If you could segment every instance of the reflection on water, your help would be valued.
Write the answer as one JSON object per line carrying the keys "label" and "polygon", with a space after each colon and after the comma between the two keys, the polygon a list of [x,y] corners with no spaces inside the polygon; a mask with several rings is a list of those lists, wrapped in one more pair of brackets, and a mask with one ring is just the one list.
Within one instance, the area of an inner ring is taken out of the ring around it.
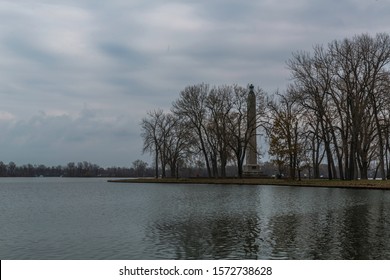
{"label": "reflection on water", "polygon": [[220,217],[201,220],[196,219],[185,221],[156,221],[153,226],[148,228],[146,238],[153,246],[157,246],[156,252],[162,258],[166,255],[170,255],[177,259],[315,259],[390,259],[389,236],[389,226],[384,223],[385,219],[383,215],[375,216],[376,209],[368,209],[367,204],[356,207],[351,207],[339,212],[330,212],[323,215],[317,213],[309,215],[289,214],[284,214],[262,219],[254,213],[241,217]]}
{"label": "reflection on water", "polygon": [[256,218],[249,217],[225,218],[221,217],[221,219],[213,219],[178,222],[157,222],[147,233],[146,240],[152,240],[151,244],[157,246],[156,250],[162,257],[168,253],[175,259],[251,259],[256,258],[259,251],[260,235],[260,227]]}
{"label": "reflection on water", "polygon": [[[167,218],[155,221],[147,228],[146,242],[156,247],[156,256],[163,258],[168,255],[178,259],[356,259],[390,259],[389,203],[385,204],[387,193],[382,191],[340,190],[321,189],[321,190],[285,188],[277,191],[285,198],[269,201],[271,209],[261,209],[261,204],[241,214],[234,215],[223,212],[208,216],[197,216],[182,220],[177,217],[171,219]],[[312,199],[318,195],[316,202],[303,202],[299,200],[303,198]],[[263,196],[268,196],[267,192],[273,192],[270,186]],[[322,205],[318,204],[318,200],[323,201]],[[279,206],[280,201],[285,204]]]}
{"label": "reflection on water", "polygon": [[101,179],[0,179],[0,259],[390,259],[390,192],[375,190],[358,190],[257,186],[235,186],[110,184]]}

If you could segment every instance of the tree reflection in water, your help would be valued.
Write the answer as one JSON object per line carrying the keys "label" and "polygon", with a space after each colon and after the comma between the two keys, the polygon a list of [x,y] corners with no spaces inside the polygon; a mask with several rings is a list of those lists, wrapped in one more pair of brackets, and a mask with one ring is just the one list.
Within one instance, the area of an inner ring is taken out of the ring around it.
{"label": "tree reflection in water", "polygon": [[234,217],[220,216],[215,219],[211,218],[207,219],[195,219],[181,221],[173,220],[167,220],[156,223],[148,231],[147,238],[151,240],[151,243],[156,244],[156,251],[161,250],[165,252],[159,252],[166,256],[166,251],[174,249],[174,254],[176,259],[256,259],[259,254],[260,242],[261,240],[260,235],[261,231],[259,219],[256,215],[250,215],[248,216],[238,216]]}
{"label": "tree reflection in water", "polygon": [[326,211],[313,211],[305,212],[293,211],[270,216],[264,215],[260,217],[257,211],[232,214],[234,213],[213,215],[178,216],[162,219],[150,225],[147,231],[145,243],[153,244],[156,258],[166,258],[173,255],[175,259],[390,259],[390,231],[388,211],[389,206],[384,201],[379,199],[375,204],[370,203],[337,208]]}

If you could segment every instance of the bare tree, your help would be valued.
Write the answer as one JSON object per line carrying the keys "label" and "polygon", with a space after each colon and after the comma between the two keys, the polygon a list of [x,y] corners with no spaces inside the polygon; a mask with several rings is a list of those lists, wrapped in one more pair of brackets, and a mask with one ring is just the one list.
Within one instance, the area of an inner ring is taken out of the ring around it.
{"label": "bare tree", "polygon": [[[378,104],[375,97],[380,97],[377,90],[384,76],[388,73],[386,67],[390,61],[390,39],[388,34],[379,34],[374,38],[365,34],[339,42],[335,41],[329,45],[329,51],[333,58],[335,73],[337,84],[334,91],[339,91],[341,95],[345,95],[346,105],[346,116],[348,125],[349,139],[349,157],[348,161],[349,165],[346,169],[346,179],[353,179],[357,177],[356,163],[359,163],[361,178],[367,178],[367,171],[369,164],[367,155],[372,141],[369,139],[375,130],[381,140],[381,131],[378,125]],[[383,159],[383,154],[380,150],[381,158],[381,165],[384,166]]]}
{"label": "bare tree", "polygon": [[134,169],[136,177],[143,177],[145,174],[148,164],[145,162],[139,159],[136,159],[132,164],[132,168]]}
{"label": "bare tree", "polygon": [[199,149],[203,155],[208,173],[208,176],[211,177],[210,152],[210,147],[208,146],[207,139],[208,136],[206,124],[207,116],[208,112],[207,111],[206,102],[209,91],[209,85],[205,84],[198,84],[200,85],[189,86],[184,89],[180,94],[179,99],[173,103],[172,111],[180,118],[181,118],[187,122],[190,128],[194,131],[194,135]]}
{"label": "bare tree", "polygon": [[221,177],[226,177],[226,166],[228,162],[232,157],[232,155],[229,143],[231,136],[228,130],[228,119],[233,106],[232,101],[232,93],[233,87],[224,85],[226,86],[214,87],[209,94],[207,100],[206,105],[210,113],[210,118],[208,128],[210,137],[207,138],[211,147],[212,147],[213,161],[214,176],[218,176],[218,162],[220,166],[220,173]]}
{"label": "bare tree", "polygon": [[379,167],[384,179],[385,167],[385,143],[383,119],[388,102],[385,96],[389,85],[390,40],[389,35],[381,33],[373,37],[366,34],[356,36],[351,39],[331,42],[326,49],[321,46],[315,46],[313,54],[303,52],[295,53],[287,63],[292,75],[295,94],[303,107],[319,125],[320,130],[318,131],[322,138],[328,164],[328,171],[329,179],[337,176],[333,155],[337,158],[339,177],[347,179],[354,179],[358,177],[367,178],[370,162],[375,154],[379,159]]}
{"label": "bare tree", "polygon": [[276,94],[279,99],[278,102],[272,101],[268,103],[269,113],[269,117],[271,120],[271,127],[269,127],[268,132],[270,139],[270,155],[275,157],[279,161],[283,160],[288,162],[289,174],[289,178],[295,179],[297,174],[300,179],[300,163],[303,162],[304,154],[303,140],[305,139],[303,129],[301,109],[296,101],[295,101],[291,92],[288,92],[284,95],[280,94]]}
{"label": "bare tree", "polygon": [[191,153],[191,149],[194,144],[193,138],[191,132],[187,127],[186,121],[182,120],[172,113],[168,113],[165,120],[166,122],[166,132],[164,140],[165,143],[163,152],[165,153],[165,157],[170,167],[170,173],[171,177],[179,177],[179,165],[185,163]]}
{"label": "bare tree", "polygon": [[[286,63],[291,71],[294,84],[290,86],[290,91],[293,93],[294,97],[301,105],[314,122],[319,124],[319,130],[316,130],[322,139],[327,158],[328,168],[328,177],[331,179],[336,176],[334,165],[333,150],[338,155],[339,163],[343,163],[339,151],[338,142],[334,142],[336,133],[334,123],[334,112],[332,111],[335,107],[332,104],[332,100],[329,95],[332,84],[332,68],[331,59],[322,46],[316,46],[314,49],[314,55],[312,56],[306,52],[300,52],[293,54],[293,58]],[[315,151],[316,155],[320,151]],[[334,147],[332,152],[332,143]],[[319,145],[317,149],[321,148]]]}
{"label": "bare tree", "polygon": [[142,130],[141,134],[144,143],[143,148],[143,153],[148,152],[154,154],[155,170],[155,177],[158,178],[159,162],[159,156],[161,148],[162,142],[161,123],[164,117],[164,113],[161,109],[153,111],[147,113],[147,117],[143,118],[141,122],[141,130]]}

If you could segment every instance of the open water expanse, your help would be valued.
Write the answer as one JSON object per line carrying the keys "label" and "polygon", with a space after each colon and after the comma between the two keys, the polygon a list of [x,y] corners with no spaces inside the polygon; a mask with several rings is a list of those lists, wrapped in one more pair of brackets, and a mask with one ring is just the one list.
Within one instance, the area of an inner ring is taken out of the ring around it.
{"label": "open water expanse", "polygon": [[123,184],[107,183],[105,178],[82,179],[66,178],[0,178],[0,259],[256,259],[390,259],[390,191],[262,186],[139,184]]}

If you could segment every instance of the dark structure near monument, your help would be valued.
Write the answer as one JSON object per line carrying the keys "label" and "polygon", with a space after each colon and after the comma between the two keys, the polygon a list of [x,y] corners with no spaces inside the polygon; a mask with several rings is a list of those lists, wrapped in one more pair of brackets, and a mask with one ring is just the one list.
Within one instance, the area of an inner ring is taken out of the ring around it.
{"label": "dark structure near monument", "polygon": [[256,134],[257,127],[256,104],[256,97],[254,91],[254,86],[251,84],[249,87],[249,91],[247,103],[247,118],[248,132],[250,133],[250,137],[248,145],[246,152],[246,163],[243,167],[243,173],[244,177],[256,177],[265,176],[261,172],[258,164],[257,157],[258,156],[257,151],[257,132]]}

